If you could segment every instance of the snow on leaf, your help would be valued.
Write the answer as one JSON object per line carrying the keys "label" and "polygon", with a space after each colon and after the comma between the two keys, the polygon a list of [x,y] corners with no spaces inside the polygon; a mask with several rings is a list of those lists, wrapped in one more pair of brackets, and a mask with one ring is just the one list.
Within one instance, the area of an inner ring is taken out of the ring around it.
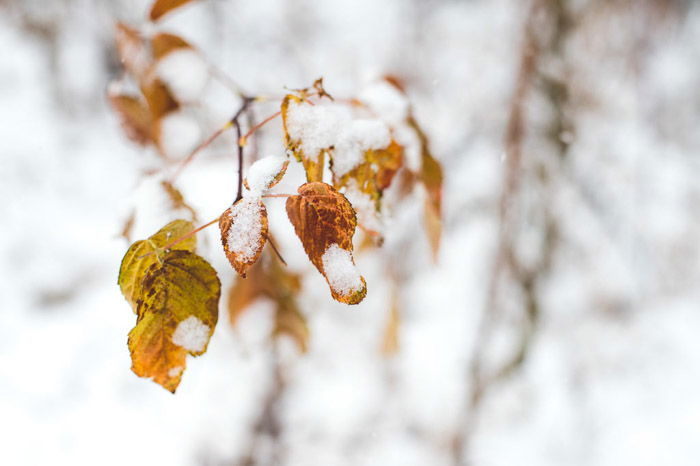
{"label": "snow on leaf", "polygon": [[156,66],[156,72],[158,76],[168,87],[172,92],[175,99],[179,102],[184,102],[188,103],[195,102],[202,94],[209,80],[209,70],[202,56],[194,49],[188,47],[186,48],[179,48],[172,51],[159,60]]}
{"label": "snow on leaf", "polygon": [[173,10],[186,4],[191,2],[193,0],[156,0],[152,6],[149,14],[151,21],[156,21],[166,14]]}
{"label": "snow on leaf", "polygon": [[196,353],[201,352],[208,342],[211,331],[210,327],[194,316],[191,316],[179,323],[172,336],[173,343],[191,352]]}
{"label": "snow on leaf", "polygon": [[[137,300],[140,295],[141,283],[144,277],[146,270],[159,261],[158,255],[163,247],[191,232],[194,228],[191,222],[184,220],[176,220],[169,223],[148,239],[134,242],[127,251],[122,260],[119,273],[118,282],[122,293],[135,311],[137,307]],[[171,246],[170,250],[183,250],[194,252],[196,245],[196,237],[193,235]]]}
{"label": "snow on leaf", "polygon": [[332,279],[326,274],[323,258],[330,246],[334,245],[338,248],[347,251],[351,264],[353,247],[352,238],[357,224],[355,213],[349,201],[331,186],[320,182],[312,182],[300,186],[298,190],[299,195],[288,197],[286,204],[286,209],[290,220],[310,260],[325,277],[329,284],[333,298],[341,302],[349,304],[356,304],[363,300],[366,293],[365,279],[360,276],[361,286],[340,287],[334,275]]}
{"label": "snow on leaf", "polygon": [[149,377],[168,390],[174,393],[180,381],[188,353],[194,356],[204,353],[218,319],[218,303],[220,295],[220,283],[215,271],[203,258],[187,250],[173,250],[164,254],[160,262],[153,263],[146,272],[137,301],[137,324],[129,333],[128,343],[132,360],[132,371],[141,377]]}
{"label": "snow on leaf", "polygon": [[335,144],[332,154],[332,169],[335,176],[341,177],[354,168],[363,163],[367,151],[387,148],[391,142],[391,138],[389,129],[383,122],[373,119],[357,119],[348,123],[346,127],[342,129]]}
{"label": "snow on leaf", "polygon": [[281,110],[286,146],[303,165],[309,182],[322,180],[325,155],[333,146],[343,128],[350,120],[350,115],[347,109],[337,104],[321,104],[311,105],[295,95],[288,95],[283,99]]}
{"label": "snow on leaf", "polygon": [[248,191],[244,196],[261,196],[266,191],[277,184],[283,177],[289,164],[289,159],[285,157],[273,156],[268,156],[258,160],[252,164],[248,171],[244,184]]}
{"label": "snow on leaf", "polygon": [[219,223],[222,244],[226,255],[230,263],[241,276],[245,278],[247,269],[257,261],[261,254],[267,238],[268,230],[268,222],[266,208],[259,197],[245,197],[234,204],[221,215]]}
{"label": "snow on leaf", "polygon": [[155,125],[156,143],[161,153],[168,157],[176,159],[181,159],[188,155],[196,146],[201,141],[201,130],[197,122],[193,117],[186,113],[181,111],[175,111],[167,114],[158,120]]}
{"label": "snow on leaf", "polygon": [[332,290],[339,295],[350,295],[356,293],[364,288],[364,284],[359,272],[353,261],[351,252],[341,248],[336,244],[331,244],[322,257],[323,270],[327,280]]}

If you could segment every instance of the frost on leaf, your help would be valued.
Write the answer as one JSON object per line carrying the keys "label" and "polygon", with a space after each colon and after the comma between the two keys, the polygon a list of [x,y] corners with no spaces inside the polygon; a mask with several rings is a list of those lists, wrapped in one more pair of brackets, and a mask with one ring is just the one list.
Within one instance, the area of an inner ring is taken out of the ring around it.
{"label": "frost on leaf", "polygon": [[129,334],[128,343],[132,360],[132,369],[138,376],[151,378],[168,390],[174,393],[180,382],[182,371],[186,365],[186,354],[196,356],[204,353],[218,319],[218,303],[220,295],[220,284],[215,271],[203,258],[187,250],[174,250],[164,254],[161,261],[153,263],[145,273],[137,302],[137,323]]}
{"label": "frost on leaf", "polygon": [[284,175],[289,164],[289,159],[285,157],[273,156],[268,156],[254,162],[249,169],[244,184],[248,192],[245,196],[260,196],[279,182]]}
{"label": "frost on leaf", "polygon": [[365,279],[359,276],[360,286],[355,282],[347,286],[341,286],[340,283],[348,285],[347,260],[338,269],[332,269],[330,278],[326,271],[323,258],[331,246],[345,251],[350,264],[354,267],[352,256],[353,245],[352,238],[357,224],[355,213],[349,201],[331,186],[320,182],[313,182],[302,185],[298,190],[299,195],[288,197],[286,204],[288,216],[310,260],[325,277],[329,284],[333,298],[346,304],[356,304],[364,299],[366,292]]}
{"label": "frost on leaf", "polygon": [[219,222],[222,243],[226,256],[233,267],[242,277],[246,276],[247,269],[257,261],[261,254],[268,235],[268,221],[266,209],[260,198],[256,197],[245,197],[234,204],[221,215]]}
{"label": "frost on leaf", "polygon": [[152,6],[149,17],[152,21],[156,21],[166,14],[175,9],[181,6],[191,2],[193,0],[156,0]]}
{"label": "frost on leaf", "polygon": [[353,261],[351,251],[340,248],[337,244],[331,244],[322,257],[323,270],[332,291],[336,294],[343,296],[351,295],[361,291],[365,286],[364,282],[358,270]]}
{"label": "frost on leaf", "polygon": [[[162,254],[167,253],[162,249],[167,245],[191,232],[194,228],[191,222],[184,220],[176,220],[169,223],[148,239],[134,242],[127,251],[122,261],[119,273],[118,283],[123,294],[136,312],[137,302],[145,273],[152,265],[158,263]],[[181,250],[194,252],[196,245],[196,237],[193,235],[169,247],[170,251]]]}

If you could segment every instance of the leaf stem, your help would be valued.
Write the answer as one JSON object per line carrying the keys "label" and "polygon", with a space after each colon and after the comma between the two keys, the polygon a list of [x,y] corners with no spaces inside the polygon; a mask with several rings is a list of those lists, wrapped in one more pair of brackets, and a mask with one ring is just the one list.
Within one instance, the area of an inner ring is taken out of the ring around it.
{"label": "leaf stem", "polygon": [[246,145],[248,139],[253,133],[272,120],[277,117],[281,115],[281,111],[277,111],[256,125],[251,128],[243,137],[239,139],[239,145]]}

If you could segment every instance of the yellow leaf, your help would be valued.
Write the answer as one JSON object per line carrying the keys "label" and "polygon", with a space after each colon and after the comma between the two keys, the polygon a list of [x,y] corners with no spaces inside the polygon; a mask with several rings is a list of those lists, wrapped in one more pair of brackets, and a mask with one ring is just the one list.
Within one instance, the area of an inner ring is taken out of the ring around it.
{"label": "yellow leaf", "polygon": [[352,239],[357,224],[355,213],[349,201],[331,186],[320,182],[310,182],[299,187],[297,196],[290,196],[286,203],[287,214],[310,260],[325,277],[330,287],[333,298],[347,304],[356,304],[364,299],[366,292],[366,282],[356,269],[352,255],[353,246]]}
{"label": "yellow leaf", "polygon": [[246,278],[238,277],[235,278],[229,290],[227,302],[227,306],[229,321],[232,326],[236,325],[240,316],[249,305],[259,297],[265,295],[265,288],[266,277],[262,269],[262,264],[258,262],[248,269]]}
{"label": "yellow leaf", "polygon": [[148,377],[174,394],[186,365],[186,354],[196,356],[204,353],[218,319],[218,303],[220,295],[220,283],[214,269],[200,256],[185,250],[174,250],[165,254],[161,262],[153,263],[146,272],[138,299],[137,313],[138,317],[136,325],[129,334],[128,343],[132,360],[132,371],[141,377]]}
{"label": "yellow leaf", "polygon": [[268,220],[265,206],[259,198],[243,198],[238,201],[221,215],[219,222],[222,243],[226,256],[233,267],[242,277],[246,277],[246,272],[259,258],[267,239],[268,231]]}
{"label": "yellow leaf", "polygon": [[[137,241],[131,245],[122,260],[119,273],[118,283],[123,294],[136,312],[137,299],[140,294],[141,283],[147,269],[160,260],[158,254],[163,247],[175,240],[191,232],[194,228],[191,222],[184,220],[176,220],[169,223],[148,239]],[[171,250],[186,250],[194,253],[196,246],[196,238],[194,235],[173,245]]]}
{"label": "yellow leaf", "polygon": [[191,2],[193,0],[156,0],[153,5],[150,11],[150,17],[151,21],[156,21],[166,14],[175,9],[186,4]]}
{"label": "yellow leaf", "polygon": [[151,115],[148,107],[143,99],[134,96],[124,95],[108,95],[110,103],[120,117],[121,124],[128,138],[141,145],[145,145],[152,142]]}
{"label": "yellow leaf", "polygon": [[297,307],[295,299],[288,299],[277,300],[277,309],[275,317],[275,326],[273,332],[273,336],[277,337],[283,335],[287,335],[293,339],[302,353],[308,352],[309,331],[306,320]]}

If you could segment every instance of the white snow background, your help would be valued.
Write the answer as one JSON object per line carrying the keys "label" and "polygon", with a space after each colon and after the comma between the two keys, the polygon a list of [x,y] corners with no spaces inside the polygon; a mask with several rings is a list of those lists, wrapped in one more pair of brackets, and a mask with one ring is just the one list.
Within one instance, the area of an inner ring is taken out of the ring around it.
{"label": "white snow background", "polygon": [[[312,466],[452,464],[451,439],[466,414],[467,368],[493,268],[504,157],[504,133],[515,85],[528,2],[516,0],[302,0],[204,0],[165,17],[163,28],[179,32],[247,91],[278,96],[322,76],[329,93],[350,98],[385,72],[403,77],[416,114],[445,170],[445,231],[438,265],[432,265],[416,202],[388,220],[387,255],[405,279],[400,298],[400,353],[386,360],[379,351],[391,293],[377,254],[357,254],[356,262],[368,285],[367,300],[353,308],[332,302],[325,281],[308,262],[286,219],[282,200],[266,200],[271,223],[290,267],[305,273],[301,305],[312,331],[308,355],[299,355],[291,341],[280,345],[286,388],[277,407],[281,430],[275,445],[263,436],[255,450],[261,464]],[[127,141],[105,99],[108,82],[118,74],[113,47],[113,22],[143,23],[146,1],[4,0],[0,10],[0,465],[238,465],[250,448],[253,431],[272,378],[270,335],[272,305],[257,301],[232,330],[223,311],[206,355],[190,359],[176,396],[131,372],[126,338],[136,319],[116,285],[119,263],[129,244],[117,235],[133,206],[139,210],[133,238],[146,237],[175,217],[158,186],[159,177],[142,178],[142,172],[159,164],[156,155]],[[693,1],[580,0],[566,3],[575,22],[555,55],[540,65],[569,80],[572,90],[566,112],[575,129],[557,135],[569,148],[546,191],[522,182],[523,204],[547,205],[557,219],[561,237],[550,273],[539,283],[540,317],[528,355],[520,369],[486,394],[464,455],[471,465],[699,465],[700,456],[700,7]],[[176,183],[206,221],[217,217],[234,199],[236,169],[232,138],[229,133],[196,159]],[[196,76],[206,105],[190,108],[173,132],[185,139],[208,135],[237,109],[238,99],[220,83]],[[531,92],[526,105],[528,135],[522,163],[548,158],[557,148],[541,136],[554,111],[539,87]],[[488,355],[508,354],[517,339],[519,294],[504,287],[505,308]],[[215,266],[226,288],[233,277],[214,228],[201,235],[199,251]],[[260,154],[284,156],[278,119],[261,132]],[[536,217],[522,228],[522,254],[536,253],[544,233]],[[276,192],[294,192],[301,171],[294,161]],[[259,120],[275,110],[273,102],[257,115]]]}

